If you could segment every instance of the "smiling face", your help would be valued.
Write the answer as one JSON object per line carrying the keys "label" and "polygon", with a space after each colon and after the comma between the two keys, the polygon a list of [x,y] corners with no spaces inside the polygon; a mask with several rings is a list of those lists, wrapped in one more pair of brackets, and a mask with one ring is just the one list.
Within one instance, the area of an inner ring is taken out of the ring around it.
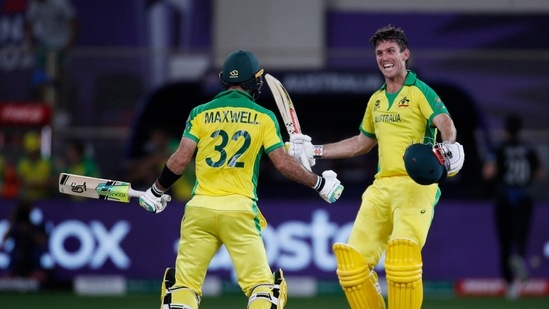
{"label": "smiling face", "polygon": [[379,41],[375,48],[376,59],[378,66],[380,70],[383,74],[386,79],[392,80],[400,76],[405,78],[407,70],[406,66],[406,62],[409,58],[410,54],[409,49],[405,48],[403,51],[396,42],[392,40]]}

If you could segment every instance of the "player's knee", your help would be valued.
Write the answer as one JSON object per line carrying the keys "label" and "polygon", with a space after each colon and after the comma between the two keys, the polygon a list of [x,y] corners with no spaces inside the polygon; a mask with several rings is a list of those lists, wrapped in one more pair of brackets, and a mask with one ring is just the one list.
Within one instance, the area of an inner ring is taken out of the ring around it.
{"label": "player's knee", "polygon": [[254,288],[248,302],[248,309],[283,309],[287,301],[287,285],[283,275],[283,271],[279,269],[273,273],[273,284],[262,284],[255,287]]}
{"label": "player's knee", "polygon": [[163,282],[162,287],[161,299],[162,309],[197,309],[200,303],[201,297],[192,290],[186,287],[174,287],[175,281],[175,268],[167,268],[164,274]]}
{"label": "player's knee", "polygon": [[406,239],[394,239],[389,242],[387,246],[385,265],[387,280],[389,281],[401,283],[412,283],[421,280],[422,276],[422,262],[421,251],[416,242]]}

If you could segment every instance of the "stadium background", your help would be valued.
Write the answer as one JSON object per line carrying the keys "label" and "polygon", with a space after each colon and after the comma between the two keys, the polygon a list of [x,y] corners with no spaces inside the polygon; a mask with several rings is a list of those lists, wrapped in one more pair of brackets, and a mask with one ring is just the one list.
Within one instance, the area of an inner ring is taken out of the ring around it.
{"label": "stadium background", "polygon": [[[140,155],[149,129],[168,123],[173,136],[179,136],[189,109],[210,99],[219,89],[217,73],[225,55],[235,48],[253,49],[267,71],[280,78],[296,102],[302,127],[318,144],[356,133],[368,95],[382,82],[367,41],[372,32],[389,22],[404,28],[409,35],[413,69],[437,90],[452,112],[467,152],[467,164],[459,177],[445,183],[425,253],[426,295],[503,295],[502,284],[498,278],[495,237],[489,196],[479,176],[480,162],[488,146],[501,138],[501,122],[507,113],[520,111],[526,120],[527,138],[536,143],[547,167],[549,155],[549,131],[546,123],[549,43],[539,32],[549,28],[549,5],[543,1],[496,1],[455,3],[431,1],[409,4],[393,1],[374,3],[359,1],[230,1],[156,1],[140,0],[103,3],[73,0],[79,13],[81,29],[70,68],[71,84],[69,109],[61,110],[54,104],[44,104],[53,113],[47,127],[53,130],[49,153],[55,158],[69,138],[78,138],[88,143],[106,178],[124,179],[124,161]],[[58,286],[81,293],[156,293],[159,273],[173,261],[183,201],[172,203],[166,212],[152,217],[133,203],[129,206],[95,201],[73,202],[62,197],[38,203],[38,208],[56,236],[46,257],[53,261]],[[357,208],[360,194],[375,172],[375,154],[358,159],[319,163],[315,169],[334,168],[346,183],[344,200],[329,208],[313,192],[282,179],[267,161],[263,163],[259,189],[261,206],[270,224],[266,241],[274,268],[282,266],[293,280],[294,295],[338,295],[334,258],[327,243],[344,239]],[[28,85],[33,70],[19,30],[24,6],[8,5],[25,1],[0,1],[1,32],[0,39],[0,107],[29,101]],[[537,296],[549,294],[549,231],[544,218],[549,218],[549,194],[546,181],[535,190],[538,200],[529,255],[532,279],[524,293]],[[211,295],[236,293],[227,256],[220,252],[212,264],[207,293]],[[5,233],[12,202],[0,200],[0,234]],[[2,137],[27,129],[24,125],[11,125],[3,118]],[[258,102],[275,110],[269,90],[265,87]],[[0,275],[7,265],[7,253],[0,250]],[[9,145],[3,145],[3,153],[14,153]],[[284,240],[296,247],[284,247]]]}

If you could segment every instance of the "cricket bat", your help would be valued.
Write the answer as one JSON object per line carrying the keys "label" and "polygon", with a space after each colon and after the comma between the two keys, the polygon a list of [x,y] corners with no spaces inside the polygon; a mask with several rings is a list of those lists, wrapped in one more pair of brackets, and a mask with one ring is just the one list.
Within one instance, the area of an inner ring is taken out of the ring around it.
{"label": "cricket bat", "polygon": [[[287,91],[279,80],[269,74],[265,74],[265,79],[272,93],[282,118],[285,127],[289,135],[302,133],[299,121],[297,115],[295,107]],[[305,153],[306,152],[302,152],[302,163],[307,170],[311,171],[311,167]]]}
{"label": "cricket bat", "polygon": [[[78,175],[65,173],[60,173],[59,180],[59,191],[60,193],[72,195],[89,198],[128,203],[132,197],[138,197],[144,194],[146,192],[132,189],[131,184],[127,182],[114,180],[110,180],[92,177]],[[162,198],[168,202],[171,201],[171,196],[167,195],[163,195]]]}

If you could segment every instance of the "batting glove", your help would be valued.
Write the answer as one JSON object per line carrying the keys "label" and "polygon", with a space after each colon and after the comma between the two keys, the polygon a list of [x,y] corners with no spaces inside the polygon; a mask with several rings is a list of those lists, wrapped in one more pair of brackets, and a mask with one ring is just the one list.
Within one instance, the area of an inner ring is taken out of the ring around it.
{"label": "batting glove", "polygon": [[167,203],[170,199],[167,195],[163,196],[163,192],[157,188],[156,184],[153,184],[145,193],[139,197],[139,203],[143,208],[152,213],[159,213],[163,211],[166,207]]}
{"label": "batting glove", "polygon": [[344,187],[341,183],[337,178],[337,174],[331,170],[327,170],[322,173],[322,178],[320,175],[316,185],[314,188],[319,194],[323,199],[329,203],[334,203],[341,195]]}
{"label": "batting glove", "polygon": [[[288,154],[292,156],[301,162],[302,158],[302,153],[306,153],[305,154],[308,160],[309,166],[313,167],[316,163],[313,154],[313,146],[311,142],[312,140],[310,136],[302,134],[292,134],[290,137],[290,141],[285,144]],[[305,165],[304,161],[301,163]]]}
{"label": "batting glove", "polygon": [[441,162],[446,166],[449,177],[456,175],[460,171],[463,166],[465,157],[464,152],[462,145],[457,142],[453,143],[445,142],[440,143],[436,143],[434,147],[435,153]]}

